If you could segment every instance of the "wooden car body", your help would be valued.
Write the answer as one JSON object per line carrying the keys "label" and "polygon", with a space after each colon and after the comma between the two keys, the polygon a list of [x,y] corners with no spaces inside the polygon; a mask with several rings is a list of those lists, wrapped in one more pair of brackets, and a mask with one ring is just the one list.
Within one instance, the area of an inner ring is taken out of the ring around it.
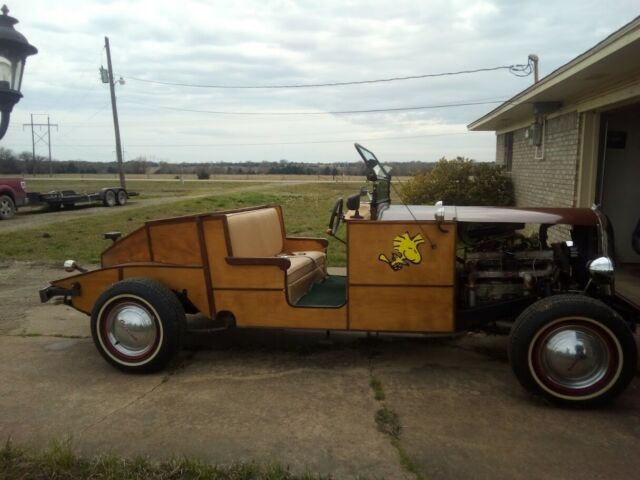
{"label": "wooden car body", "polygon": [[[327,239],[286,237],[282,209],[278,206],[261,206],[254,208],[152,221],[116,242],[103,252],[101,269],[53,281],[52,286],[67,289],[76,289],[77,295],[69,297],[70,306],[90,315],[97,299],[110,285],[128,278],[147,278],[157,280],[175,292],[190,309],[213,319],[222,313],[232,313],[237,327],[278,327],[312,329],[432,332],[450,332],[455,330],[454,312],[455,222],[446,222],[438,227],[435,221],[379,221],[360,219],[347,219],[348,257],[347,274],[344,278],[344,300],[340,305],[320,306],[296,305],[291,298],[288,279],[290,258],[281,252],[318,252],[326,255]],[[230,233],[229,218],[239,215],[258,218],[261,212],[274,212],[269,215],[282,233],[282,251],[273,256],[260,256],[244,251],[241,257],[234,252],[233,237]],[[394,239],[408,234],[409,244],[412,237],[428,235],[431,240],[437,242],[437,251],[421,242],[416,247],[420,256],[419,262],[408,262],[400,268],[393,268],[380,257],[393,257]]]}
{"label": "wooden car body", "polygon": [[[211,322],[211,329],[235,327],[307,329],[404,333],[448,333],[473,330],[510,331],[509,358],[516,377],[526,389],[563,404],[592,405],[616,397],[634,377],[638,353],[632,333],[639,315],[615,295],[613,256],[607,219],[596,209],[427,206],[391,205],[391,176],[372,153],[356,143],[356,149],[364,161],[372,190],[355,194],[347,200],[347,213],[343,215],[343,199],[339,199],[332,211],[328,233],[336,237],[341,221],[346,223],[347,266],[345,275],[327,274],[327,239],[287,237],[282,207],[271,205],[150,221],[123,238],[108,234],[115,242],[102,253],[101,268],[56,280],[40,292],[42,302],[61,296],[67,304],[91,316],[92,338],[104,360],[123,371],[148,372],[163,368],[180,347],[188,313],[199,313]],[[67,261],[69,271],[79,268],[73,261]],[[369,195],[369,202],[359,203],[363,194]]]}

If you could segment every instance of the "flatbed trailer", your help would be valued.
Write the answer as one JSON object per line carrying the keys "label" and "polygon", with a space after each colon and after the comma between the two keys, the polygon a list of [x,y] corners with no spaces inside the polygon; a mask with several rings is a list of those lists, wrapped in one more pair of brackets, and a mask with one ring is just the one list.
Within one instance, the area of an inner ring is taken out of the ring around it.
{"label": "flatbed trailer", "polygon": [[65,208],[71,208],[79,204],[101,203],[107,207],[121,206],[125,205],[130,197],[139,195],[137,192],[129,191],[121,187],[105,187],[94,193],[78,193],[72,190],[52,191],[44,193],[36,192],[27,192],[28,206],[43,205],[47,205],[50,209]]}

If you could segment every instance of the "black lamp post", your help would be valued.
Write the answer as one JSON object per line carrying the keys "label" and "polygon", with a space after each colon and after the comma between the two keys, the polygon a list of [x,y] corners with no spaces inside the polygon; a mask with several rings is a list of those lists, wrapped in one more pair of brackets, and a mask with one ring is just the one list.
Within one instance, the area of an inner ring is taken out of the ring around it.
{"label": "black lamp post", "polygon": [[5,4],[1,7],[0,24],[0,110],[1,114],[0,127],[0,139],[4,137],[9,125],[10,115],[14,105],[23,97],[20,92],[26,57],[37,53],[37,49],[27,41],[23,35],[14,29],[14,25],[19,21],[8,15],[9,10]]}

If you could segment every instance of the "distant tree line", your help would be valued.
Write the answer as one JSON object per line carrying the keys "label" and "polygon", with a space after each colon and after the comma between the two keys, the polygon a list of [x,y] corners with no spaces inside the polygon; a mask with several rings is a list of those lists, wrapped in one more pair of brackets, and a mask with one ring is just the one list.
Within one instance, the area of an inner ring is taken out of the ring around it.
{"label": "distant tree line", "polygon": [[[245,162],[217,162],[199,163],[191,162],[177,163],[165,161],[151,161],[141,156],[124,162],[125,173],[134,174],[170,174],[174,175],[195,174],[201,177],[229,174],[244,175],[270,174],[283,175],[294,174],[298,175],[347,176],[363,176],[365,172],[364,164],[354,156],[354,160],[348,163],[328,162],[309,163],[305,162],[295,162],[284,159],[279,161]],[[31,152],[16,153],[9,149],[0,147],[0,175],[47,174],[50,170],[48,158],[38,155],[34,158]],[[51,170],[53,174],[116,174],[118,170],[116,162],[101,162],[81,160],[67,160],[63,161],[52,159]],[[436,162],[409,161],[411,162],[384,162],[385,165],[391,168],[394,175],[401,176],[410,176],[430,171]]]}

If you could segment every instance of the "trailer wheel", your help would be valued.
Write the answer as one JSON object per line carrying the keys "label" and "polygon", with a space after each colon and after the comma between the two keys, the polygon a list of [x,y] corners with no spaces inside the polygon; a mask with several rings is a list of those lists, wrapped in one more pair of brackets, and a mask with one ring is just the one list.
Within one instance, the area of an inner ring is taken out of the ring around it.
{"label": "trailer wheel", "polygon": [[117,200],[116,193],[112,190],[108,190],[104,193],[103,204],[107,207],[113,207],[117,204]]}
{"label": "trailer wheel", "polygon": [[98,298],[91,315],[91,330],[94,343],[102,356],[111,365],[123,371],[131,373],[144,373],[157,371],[163,368],[179,350],[186,322],[184,309],[174,293],[162,284],[154,280],[139,278],[125,280],[115,283]]}
{"label": "trailer wheel", "polygon": [[16,209],[15,204],[10,196],[6,195],[0,195],[0,220],[7,220],[11,218],[15,215]]}
{"label": "trailer wheel", "polygon": [[556,403],[571,406],[592,406],[612,400],[623,391],[635,375],[637,359],[637,350],[633,335],[628,325],[613,309],[600,301],[581,295],[559,295],[545,298],[528,307],[516,320],[509,341],[509,358],[514,374],[525,389],[535,394],[539,394]]}
{"label": "trailer wheel", "polygon": [[119,206],[123,206],[127,204],[128,198],[127,192],[124,190],[119,190],[117,194],[117,203]]}

